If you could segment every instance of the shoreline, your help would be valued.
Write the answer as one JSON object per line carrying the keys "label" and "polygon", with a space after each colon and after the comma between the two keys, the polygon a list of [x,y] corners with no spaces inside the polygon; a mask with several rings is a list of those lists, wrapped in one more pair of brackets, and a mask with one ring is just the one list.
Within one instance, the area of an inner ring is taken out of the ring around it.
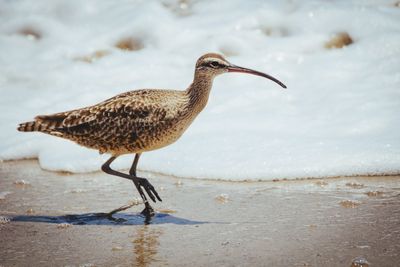
{"label": "shoreline", "polygon": [[[207,178],[197,177],[199,178],[191,177],[183,177],[171,174],[167,174],[162,172],[154,171],[143,170],[138,167],[138,171],[143,173],[150,174],[154,176],[158,176],[167,177],[175,179],[179,179],[195,181],[199,180],[212,182],[231,183],[261,183],[280,182],[303,181],[311,180],[334,179],[359,178],[372,177],[391,177],[400,176],[400,172],[386,173],[369,174],[369,173],[364,174],[352,175],[327,176],[321,177],[315,177],[293,178],[285,178],[263,179],[253,180],[249,179],[237,180],[231,180],[219,178]],[[56,171],[44,169],[40,167],[42,171],[63,175],[96,174],[103,173],[100,169],[95,171],[85,172]],[[32,158],[10,159],[4,160],[0,160],[0,165],[1,163],[26,162],[36,162],[39,166],[39,161],[37,157]],[[130,169],[120,169],[126,171]]]}

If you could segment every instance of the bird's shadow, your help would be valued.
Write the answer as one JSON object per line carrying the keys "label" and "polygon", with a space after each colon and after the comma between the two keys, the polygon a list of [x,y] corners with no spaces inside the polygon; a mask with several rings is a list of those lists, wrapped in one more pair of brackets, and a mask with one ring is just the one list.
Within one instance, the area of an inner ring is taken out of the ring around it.
{"label": "bird's shadow", "polygon": [[209,222],[195,221],[177,217],[164,213],[156,213],[152,218],[147,218],[140,214],[134,214],[120,213],[116,214],[112,217],[108,217],[103,213],[87,213],[85,214],[76,214],[56,216],[36,215],[18,215],[11,218],[11,221],[20,222],[34,222],[58,224],[66,223],[73,225],[112,225],[116,226],[133,225],[156,224],[165,224],[188,225],[194,225],[205,224]]}

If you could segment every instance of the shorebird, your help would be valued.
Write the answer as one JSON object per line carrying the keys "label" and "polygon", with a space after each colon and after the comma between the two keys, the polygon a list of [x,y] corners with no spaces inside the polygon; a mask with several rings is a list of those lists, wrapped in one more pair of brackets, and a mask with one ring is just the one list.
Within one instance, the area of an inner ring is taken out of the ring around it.
{"label": "shorebird", "polygon": [[[139,193],[145,206],[141,214],[150,219],[155,213],[144,192],[144,190],[153,202],[162,201],[154,187],[147,179],[137,176],[136,170],[140,156],[144,152],[158,149],[174,143],[185,131],[204,108],[207,103],[214,78],[221,74],[229,72],[237,72],[257,75],[271,80],[285,88],[284,84],[270,75],[254,70],[233,65],[222,56],[215,53],[209,53],[200,57],[197,61],[195,67],[194,79],[190,86],[185,90],[142,89],[122,93],[95,105],[74,110],[47,115],[36,116],[33,121],[19,124],[18,130],[24,132],[36,131],[70,140],[88,148],[96,149],[101,153],[108,153],[112,156],[102,165],[101,169],[108,174],[121,177],[132,181]],[[136,154],[128,174],[113,169],[109,166],[117,157],[125,154]],[[107,213],[111,215],[129,207],[124,206]]]}

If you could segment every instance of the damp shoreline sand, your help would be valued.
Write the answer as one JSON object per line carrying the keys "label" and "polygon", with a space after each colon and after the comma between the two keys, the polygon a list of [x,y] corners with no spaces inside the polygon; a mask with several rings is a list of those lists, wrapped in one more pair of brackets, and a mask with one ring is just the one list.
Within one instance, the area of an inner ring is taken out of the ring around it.
{"label": "damp shoreline sand", "polygon": [[363,257],[373,266],[395,266],[400,260],[400,176],[364,177],[351,177],[268,182],[226,182],[177,178],[148,173],[140,173],[150,179],[164,201],[152,205],[159,212],[150,225],[143,225],[144,219],[137,215],[143,206],[136,206],[115,216],[126,220],[122,222],[115,222],[98,217],[94,213],[107,212],[138,197],[133,187],[128,181],[99,172],[87,174],[67,174],[43,171],[35,160],[0,162],[0,235],[2,240],[0,248],[0,266],[218,266],[351,266],[353,258]]}

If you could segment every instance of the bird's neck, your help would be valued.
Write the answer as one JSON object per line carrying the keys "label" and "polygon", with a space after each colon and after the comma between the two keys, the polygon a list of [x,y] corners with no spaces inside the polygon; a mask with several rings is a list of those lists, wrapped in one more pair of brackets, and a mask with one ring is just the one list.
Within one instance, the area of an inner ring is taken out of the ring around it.
{"label": "bird's neck", "polygon": [[198,113],[203,110],[207,103],[211,89],[214,77],[213,76],[200,73],[196,72],[192,84],[187,88],[186,92],[188,96],[189,100],[188,105],[188,109]]}

